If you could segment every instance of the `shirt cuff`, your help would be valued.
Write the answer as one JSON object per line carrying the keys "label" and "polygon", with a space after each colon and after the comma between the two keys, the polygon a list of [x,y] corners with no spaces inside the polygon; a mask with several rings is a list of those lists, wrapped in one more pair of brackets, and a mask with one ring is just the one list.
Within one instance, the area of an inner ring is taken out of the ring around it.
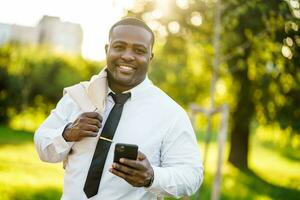
{"label": "shirt cuff", "polygon": [[146,187],[145,186],[145,190],[154,194],[158,196],[161,196],[161,188],[159,179],[163,177],[164,175],[164,169],[160,167],[152,166],[154,173],[154,179],[151,185],[152,186]]}
{"label": "shirt cuff", "polygon": [[62,135],[65,129],[69,124],[66,125],[61,128],[57,129],[56,133],[55,133],[53,138],[53,142],[55,149],[55,150],[57,153],[61,153],[66,151],[70,149],[71,149],[72,145],[73,147],[74,142],[68,142],[64,139]]}

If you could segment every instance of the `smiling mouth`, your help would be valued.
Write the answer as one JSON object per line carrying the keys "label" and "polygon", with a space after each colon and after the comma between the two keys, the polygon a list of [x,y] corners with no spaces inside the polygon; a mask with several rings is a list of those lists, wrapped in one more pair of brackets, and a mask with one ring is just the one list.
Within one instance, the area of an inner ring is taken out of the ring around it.
{"label": "smiling mouth", "polygon": [[123,73],[131,73],[135,71],[135,68],[131,66],[125,65],[121,65],[123,64],[117,66],[117,68]]}

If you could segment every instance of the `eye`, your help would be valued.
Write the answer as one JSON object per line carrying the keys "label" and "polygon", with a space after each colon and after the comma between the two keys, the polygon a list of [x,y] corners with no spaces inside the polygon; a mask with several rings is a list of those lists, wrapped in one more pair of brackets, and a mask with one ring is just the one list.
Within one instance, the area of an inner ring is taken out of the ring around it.
{"label": "eye", "polygon": [[141,49],[135,49],[135,52],[140,55],[145,54],[147,52],[145,50]]}
{"label": "eye", "polygon": [[113,48],[119,51],[124,49],[123,45],[114,45]]}

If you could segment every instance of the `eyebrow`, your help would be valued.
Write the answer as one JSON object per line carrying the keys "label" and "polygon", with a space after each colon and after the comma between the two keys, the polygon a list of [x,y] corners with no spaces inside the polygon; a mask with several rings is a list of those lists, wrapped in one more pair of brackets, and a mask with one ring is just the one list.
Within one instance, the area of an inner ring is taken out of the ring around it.
{"label": "eyebrow", "polygon": [[[143,44],[139,43],[134,43],[133,46],[136,47],[141,47],[146,49],[147,51],[147,47]],[[113,45],[117,43],[128,44],[127,42],[120,40],[115,40],[117,41],[113,41],[112,44]]]}

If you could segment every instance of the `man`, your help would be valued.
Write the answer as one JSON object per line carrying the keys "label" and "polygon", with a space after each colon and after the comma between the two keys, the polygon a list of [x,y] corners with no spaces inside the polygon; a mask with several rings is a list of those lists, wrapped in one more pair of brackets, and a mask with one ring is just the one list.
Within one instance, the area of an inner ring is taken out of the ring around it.
{"label": "man", "polygon": [[[142,21],[134,18],[125,18],[112,26],[109,36],[109,43],[105,46],[107,66],[100,74],[83,87],[78,87],[72,94],[72,89],[66,89],[66,93],[58,103],[56,108],[35,133],[35,144],[40,157],[45,162],[59,162],[64,161],[65,173],[63,194],[61,198],[65,200],[100,199],[106,199],[110,200],[119,199],[155,199],[159,196],[172,196],[176,197],[193,194],[199,187],[203,178],[203,171],[197,142],[191,124],[185,111],[162,91],[153,85],[147,77],[148,66],[153,57],[152,51],[154,42],[154,35],[150,28]],[[138,160],[120,159],[118,163],[113,163],[114,145],[118,143],[127,143],[139,145]],[[103,103],[100,94],[104,94]],[[84,88],[81,93],[79,88]],[[119,96],[123,101],[118,100]]]}

